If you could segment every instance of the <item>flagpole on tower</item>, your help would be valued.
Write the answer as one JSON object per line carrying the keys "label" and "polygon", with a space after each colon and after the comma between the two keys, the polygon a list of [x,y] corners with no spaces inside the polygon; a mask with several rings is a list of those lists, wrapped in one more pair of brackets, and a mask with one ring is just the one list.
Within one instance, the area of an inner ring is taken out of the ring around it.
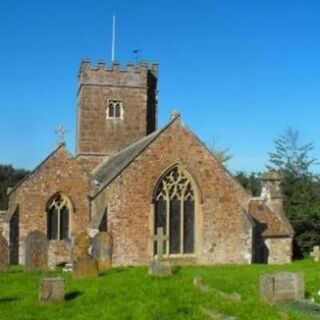
{"label": "flagpole on tower", "polygon": [[112,47],[111,58],[113,62],[115,58],[115,14],[113,14],[112,32]]}

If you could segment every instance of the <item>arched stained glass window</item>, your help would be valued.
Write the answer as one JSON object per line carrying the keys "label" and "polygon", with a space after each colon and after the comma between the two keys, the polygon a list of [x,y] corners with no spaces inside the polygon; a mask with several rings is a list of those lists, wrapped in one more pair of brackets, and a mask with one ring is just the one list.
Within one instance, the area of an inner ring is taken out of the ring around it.
{"label": "arched stained glass window", "polygon": [[47,234],[49,240],[63,240],[69,238],[69,230],[70,208],[70,201],[63,195],[59,193],[53,197],[51,199],[48,203],[47,208]]}
{"label": "arched stained glass window", "polygon": [[[191,182],[179,166],[175,166],[164,175],[159,183],[156,191],[154,200],[155,208],[155,213],[154,234],[156,234],[158,228],[163,228],[164,234],[169,236],[169,239],[163,249],[164,254],[190,254],[194,253],[194,249],[195,211],[195,204],[194,191]],[[156,255],[156,247],[153,248]]]}

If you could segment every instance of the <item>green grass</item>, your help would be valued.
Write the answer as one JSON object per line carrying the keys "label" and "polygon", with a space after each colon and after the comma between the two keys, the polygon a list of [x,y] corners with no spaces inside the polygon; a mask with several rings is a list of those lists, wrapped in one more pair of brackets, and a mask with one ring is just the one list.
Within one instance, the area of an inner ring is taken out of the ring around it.
{"label": "green grass", "polygon": [[[314,295],[320,290],[320,265],[309,260],[304,260],[289,265],[279,266],[232,266],[186,267],[178,268],[173,276],[169,278],[153,278],[147,275],[147,268],[142,267],[134,268],[115,268],[95,279],[74,280],[70,274],[63,274],[66,284],[67,301],[63,304],[45,305],[38,302],[38,291],[41,274],[25,274],[20,267],[12,267],[9,273],[0,274],[0,319],[12,320],[27,319],[43,320],[48,319],[70,320],[79,319],[104,319],[127,320],[133,319],[142,320],[152,319],[156,320],[191,319],[211,319],[200,311],[201,307],[223,314],[231,316],[236,316],[240,319],[314,319],[309,315],[299,312],[299,308],[289,311],[283,307],[268,305],[259,301],[259,275],[266,272],[287,271],[297,271],[305,273],[306,290],[309,296]],[[204,292],[193,286],[193,278],[198,275],[202,276],[208,284],[214,288],[227,293],[238,292],[242,297],[242,301],[234,301],[225,299],[215,292]],[[284,318],[284,313],[289,315]]]}

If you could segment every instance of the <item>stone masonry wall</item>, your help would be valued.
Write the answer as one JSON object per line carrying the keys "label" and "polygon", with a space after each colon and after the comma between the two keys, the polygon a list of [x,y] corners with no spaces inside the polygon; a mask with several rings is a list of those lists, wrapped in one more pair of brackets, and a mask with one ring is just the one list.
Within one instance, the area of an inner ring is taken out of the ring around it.
{"label": "stone masonry wall", "polygon": [[148,263],[153,255],[153,233],[154,215],[152,201],[152,196],[157,182],[166,169],[177,163],[181,164],[193,177],[198,191],[195,218],[195,246],[194,263],[201,264],[230,263],[251,263],[252,229],[241,208],[246,206],[249,198],[247,194],[227,173],[190,131],[186,130],[179,120],[175,120],[169,127],[110,184],[95,200],[94,211],[99,212],[108,204],[108,229],[112,236],[114,245],[113,254],[113,265],[143,265]]}
{"label": "stone masonry wall", "polygon": [[[58,192],[65,194],[70,200],[72,204],[72,211],[70,217],[70,223],[71,237],[83,231],[85,231],[89,220],[89,203],[87,197],[90,190],[90,182],[87,174],[73,157],[69,155],[64,146],[62,146],[45,161],[35,172],[16,189],[10,197],[14,198],[14,202],[19,204],[19,226],[20,242],[19,259],[20,263],[24,264],[24,245],[26,237],[31,231],[38,230],[47,234],[47,226],[46,207],[49,200],[52,196]],[[59,244],[60,249],[63,261],[66,253],[67,249]],[[50,246],[50,251],[59,253],[59,249],[54,249],[54,242]],[[10,205],[13,205],[12,199]]]}
{"label": "stone masonry wall", "polygon": [[269,238],[265,240],[266,245],[269,251],[269,256],[268,263],[271,264],[276,264],[291,263],[292,261],[292,239],[293,238],[290,237],[286,238]]}
{"label": "stone masonry wall", "polygon": [[[119,64],[115,63],[108,69],[103,62],[98,63],[97,67],[91,66],[90,62],[84,61],[81,66],[79,81],[78,103],[77,144],[77,153],[78,157],[88,169],[96,165],[95,157],[112,153],[118,151],[131,144],[155,130],[156,122],[156,106],[157,64],[149,65],[145,63],[141,63],[137,65],[130,64],[124,69],[120,69]],[[106,114],[109,99],[114,100],[121,100],[123,105],[123,118],[115,119],[107,119]],[[88,163],[92,158],[93,164]]]}

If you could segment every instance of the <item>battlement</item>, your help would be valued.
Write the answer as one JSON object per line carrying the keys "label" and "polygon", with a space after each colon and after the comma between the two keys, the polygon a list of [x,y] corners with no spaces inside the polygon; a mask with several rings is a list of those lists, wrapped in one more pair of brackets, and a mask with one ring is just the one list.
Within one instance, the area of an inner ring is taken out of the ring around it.
{"label": "battlement", "polygon": [[91,63],[93,62],[87,59],[85,59],[81,62],[80,69],[80,74],[86,70],[96,71],[101,70],[103,70],[107,72],[119,71],[120,72],[129,72],[127,73],[134,72],[141,72],[147,70],[148,70],[154,73],[154,75],[157,75],[158,69],[158,64],[157,62],[153,62],[149,63],[146,61],[141,61],[136,64],[132,62],[128,62],[125,67],[122,67],[118,61],[114,61],[109,65],[107,65],[105,61],[101,60],[100,60],[95,64]]}
{"label": "battlement", "polygon": [[131,87],[141,87],[145,88],[149,86],[150,82],[153,82],[157,78],[158,68],[158,63],[149,63],[145,61],[142,61],[136,64],[129,62],[123,68],[118,61],[114,61],[111,65],[107,65],[104,61],[99,60],[95,65],[89,60],[83,60],[81,63],[79,73],[79,89],[78,94],[83,85],[103,85],[108,86]]}
{"label": "battlement", "polygon": [[131,86],[129,87],[137,86],[139,87],[147,85],[148,77],[147,75],[150,74],[155,78],[157,78],[158,68],[158,63],[153,62],[149,63],[146,61],[142,61],[136,64],[129,62],[123,68],[118,61],[111,62],[113,64],[108,65],[103,61],[98,61],[95,65],[89,60],[83,60],[81,63],[79,73],[79,85],[87,84],[92,85],[98,84],[126,86]]}
{"label": "battlement", "polygon": [[[156,127],[157,103],[157,84],[158,64],[144,61],[137,63],[128,62],[124,67],[117,61],[112,62],[112,64],[107,65],[105,61],[100,61],[93,63],[89,60],[84,60],[81,64],[79,74],[78,99],[78,116],[77,155],[88,156],[91,160],[87,163],[96,161],[97,157],[92,156],[95,154],[106,155],[120,150],[135,142],[154,131]],[[112,101],[118,101],[118,108],[121,114],[115,115],[114,107],[110,107]]]}

